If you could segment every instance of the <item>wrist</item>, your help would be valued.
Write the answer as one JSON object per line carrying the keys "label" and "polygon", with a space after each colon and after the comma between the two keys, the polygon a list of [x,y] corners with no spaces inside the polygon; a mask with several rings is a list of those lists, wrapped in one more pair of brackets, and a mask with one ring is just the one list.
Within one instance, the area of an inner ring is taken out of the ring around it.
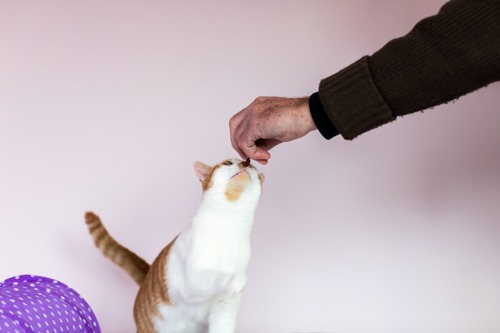
{"label": "wrist", "polygon": [[315,126],[319,131],[325,139],[330,139],[339,134],[338,131],[329,118],[321,102],[318,92],[316,92],[309,97],[308,103],[310,116]]}
{"label": "wrist", "polygon": [[309,97],[305,97],[300,99],[300,107],[301,119],[303,119],[304,123],[304,127],[307,133],[318,129],[315,123],[310,110],[309,101]]}

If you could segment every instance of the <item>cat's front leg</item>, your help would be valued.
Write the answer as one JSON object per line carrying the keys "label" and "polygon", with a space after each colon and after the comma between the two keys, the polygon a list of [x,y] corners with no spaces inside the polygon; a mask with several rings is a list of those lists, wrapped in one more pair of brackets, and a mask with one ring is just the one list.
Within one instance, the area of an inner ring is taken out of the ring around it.
{"label": "cat's front leg", "polygon": [[189,303],[197,303],[207,301],[215,297],[229,297],[233,295],[241,293],[246,283],[246,275],[241,273],[237,274],[233,273],[229,274],[214,270],[193,270],[186,275],[185,283],[182,292],[182,298]]}
{"label": "cat's front leg", "polygon": [[220,290],[221,294],[225,294],[229,296],[231,296],[237,294],[241,294],[242,291],[246,284],[247,278],[245,274],[227,274],[229,275],[224,275],[223,282],[221,283]]}
{"label": "cat's front leg", "polygon": [[230,296],[221,297],[215,301],[212,305],[210,309],[209,320],[209,329],[208,333],[234,333],[236,329],[236,320],[240,302],[241,298],[241,293]]}
{"label": "cat's front leg", "polygon": [[240,294],[247,283],[247,276],[244,274],[236,274],[236,275],[232,277],[230,284],[228,286],[228,290],[229,294]]}

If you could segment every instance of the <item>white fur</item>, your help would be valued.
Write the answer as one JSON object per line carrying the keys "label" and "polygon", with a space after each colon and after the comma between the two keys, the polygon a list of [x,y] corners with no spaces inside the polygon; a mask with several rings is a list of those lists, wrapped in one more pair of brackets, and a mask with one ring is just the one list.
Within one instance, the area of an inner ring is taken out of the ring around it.
{"label": "white fur", "polygon": [[261,194],[261,183],[258,172],[252,167],[245,168],[251,178],[249,183],[237,201],[228,201],[224,193],[230,178],[240,171],[238,164],[241,160],[232,160],[233,165],[229,166],[221,165],[215,172],[212,178],[212,186],[204,193],[202,201],[189,229],[180,234],[171,249],[166,269],[168,292],[172,305],[163,305],[160,309],[160,315],[156,319],[156,328],[158,332],[173,333],[235,333],[236,318],[242,291],[246,282],[246,270],[250,257],[250,236],[255,210]]}

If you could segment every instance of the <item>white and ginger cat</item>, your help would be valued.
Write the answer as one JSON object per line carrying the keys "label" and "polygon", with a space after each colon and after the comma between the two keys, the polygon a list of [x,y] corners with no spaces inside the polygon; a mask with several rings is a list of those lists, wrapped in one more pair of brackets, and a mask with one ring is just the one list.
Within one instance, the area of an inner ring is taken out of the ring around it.
{"label": "white and ginger cat", "polygon": [[202,200],[189,228],[180,234],[165,247],[151,265],[115,241],[108,233],[98,216],[90,212],[86,214],[86,222],[97,247],[109,258],[124,269],[140,286],[134,308],[134,317],[138,332],[191,333],[234,333],[237,313],[243,288],[246,282],[246,270],[250,257],[250,236],[255,210],[261,195],[261,188],[264,176],[251,165],[249,160],[229,159],[213,167],[197,162],[194,165],[195,172],[202,184],[203,194]]}

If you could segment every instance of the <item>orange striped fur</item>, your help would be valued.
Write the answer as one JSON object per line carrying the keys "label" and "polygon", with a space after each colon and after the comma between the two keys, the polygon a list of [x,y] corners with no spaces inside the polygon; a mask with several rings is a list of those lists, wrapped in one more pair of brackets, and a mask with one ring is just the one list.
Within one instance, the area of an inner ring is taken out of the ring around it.
{"label": "orange striped fur", "polygon": [[150,332],[156,332],[151,319],[159,316],[158,309],[161,304],[170,304],[170,301],[168,291],[168,282],[165,275],[166,267],[170,250],[175,241],[175,238],[160,254],[155,260],[151,266],[150,270],[145,279],[137,295],[134,307],[134,318],[139,332],[149,333]]}
{"label": "orange striped fur", "polygon": [[122,268],[140,285],[142,284],[149,269],[150,265],[145,261],[134,253],[120,244],[111,237],[98,216],[91,212],[87,212],[85,216],[85,220],[96,247],[100,249],[102,253],[112,261]]}
{"label": "orange striped fur", "polygon": [[96,245],[104,255],[126,271],[140,286],[134,307],[134,318],[139,332],[143,333],[156,332],[154,328],[152,319],[159,315],[158,310],[159,306],[163,304],[170,304],[167,282],[165,274],[165,270],[170,250],[175,241],[175,239],[163,249],[151,266],[134,253],[118,243],[111,237],[98,216],[91,212],[86,212],[85,219],[90,233],[93,238]]}

